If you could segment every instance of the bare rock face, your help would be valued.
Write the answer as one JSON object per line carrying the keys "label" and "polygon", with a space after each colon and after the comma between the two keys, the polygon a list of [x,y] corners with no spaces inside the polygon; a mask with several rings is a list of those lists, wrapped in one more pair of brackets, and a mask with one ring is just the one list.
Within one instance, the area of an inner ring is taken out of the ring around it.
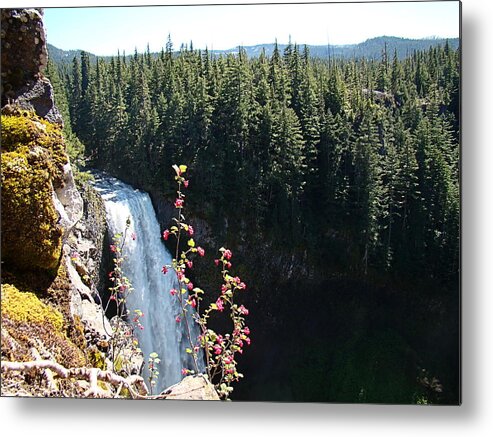
{"label": "bare rock face", "polygon": [[166,395],[166,399],[173,400],[213,400],[218,401],[220,399],[214,387],[204,375],[199,375],[195,376],[187,376],[180,382],[172,386],[161,394]]}
{"label": "bare rock face", "polygon": [[60,216],[60,223],[65,231],[65,239],[74,226],[83,217],[83,201],[81,195],[76,187],[70,163],[66,163],[63,168],[63,185],[55,190],[55,204]]}
{"label": "bare rock face", "polygon": [[38,9],[1,9],[1,62],[2,66],[1,81],[1,102],[3,106],[9,103],[16,103],[24,109],[33,110],[40,116],[53,123],[62,124],[62,118],[54,103],[53,94],[53,89],[50,82],[43,76],[43,72],[47,65],[48,57],[45,32],[43,23],[42,10]]}
{"label": "bare rock face", "polygon": [[54,103],[54,93],[51,83],[45,78],[39,78],[34,83],[30,82],[26,85],[22,87],[16,92],[11,94],[13,95],[12,101],[16,103],[24,109],[33,110],[40,116],[52,123],[63,125],[62,117]]}

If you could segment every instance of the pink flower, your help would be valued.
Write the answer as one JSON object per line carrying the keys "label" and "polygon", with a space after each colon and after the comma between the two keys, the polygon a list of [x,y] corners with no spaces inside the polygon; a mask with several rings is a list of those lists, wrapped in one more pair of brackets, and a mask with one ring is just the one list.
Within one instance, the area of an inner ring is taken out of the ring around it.
{"label": "pink flower", "polygon": [[250,331],[248,327],[246,325],[243,330],[244,334],[249,335],[250,333]]}
{"label": "pink flower", "polygon": [[246,336],[245,341],[249,346],[251,343],[251,339],[248,337],[247,338]]}
{"label": "pink flower", "polygon": [[168,268],[165,266],[163,266],[162,269],[162,273],[165,274],[168,272]]}
{"label": "pink flower", "polygon": [[189,181],[188,180],[184,180],[184,182],[183,183],[185,188],[188,188],[189,184]]}
{"label": "pink flower", "polygon": [[185,277],[184,273],[180,270],[177,271],[177,276],[179,281],[182,281]]}
{"label": "pink flower", "polygon": [[242,289],[246,289],[246,284],[244,282],[240,282],[238,285],[238,288]]}
{"label": "pink flower", "polygon": [[174,204],[175,208],[182,208],[184,203],[184,201],[185,200],[177,198],[179,199],[176,199]]}
{"label": "pink flower", "polygon": [[219,297],[216,302],[217,307],[218,311],[222,312],[224,310],[224,306],[222,301]]}
{"label": "pink flower", "polygon": [[196,308],[197,304],[195,299],[192,299],[187,302],[193,307],[191,308]]}
{"label": "pink flower", "polygon": [[232,355],[228,355],[228,356],[223,359],[225,360],[223,360],[225,364],[231,364],[233,361],[233,357]]}
{"label": "pink flower", "polygon": [[219,264],[219,259],[215,259],[214,262],[217,267]]}
{"label": "pink flower", "polygon": [[239,313],[244,315],[248,315],[249,314],[249,310],[242,305],[238,308]]}
{"label": "pink flower", "polygon": [[199,254],[199,255],[203,257],[205,254],[205,250],[199,246],[198,248],[197,246],[197,251]]}
{"label": "pink flower", "polygon": [[188,232],[189,236],[193,236],[194,235],[194,231],[193,227],[189,225],[188,228]]}
{"label": "pink flower", "polygon": [[193,262],[191,261],[187,261],[186,264],[188,267],[189,268],[191,269],[193,266]]}
{"label": "pink flower", "polygon": [[191,290],[189,291],[193,290],[194,287],[192,282],[189,282],[187,285],[188,290]]}
{"label": "pink flower", "polygon": [[226,284],[222,284],[221,289],[222,294],[223,294],[228,290],[228,286]]}
{"label": "pink flower", "polygon": [[173,288],[170,290],[170,292],[171,296],[175,296],[177,294],[177,290]]}
{"label": "pink flower", "polygon": [[232,368],[227,368],[226,370],[225,368],[225,372],[226,374],[230,374],[234,373],[234,369]]}
{"label": "pink flower", "polygon": [[241,282],[240,278],[237,276],[238,277],[234,277],[233,280],[235,282],[238,284]]}
{"label": "pink flower", "polygon": [[175,323],[180,323],[181,321],[181,320],[180,316],[176,316],[175,321],[177,322]]}
{"label": "pink flower", "polygon": [[184,367],[181,371],[182,376],[183,375],[187,375],[189,372],[189,370],[185,368]]}
{"label": "pink flower", "polygon": [[116,301],[116,299],[115,295],[112,294],[109,299],[110,300]]}
{"label": "pink flower", "polygon": [[227,268],[230,269],[232,265],[231,262],[227,262],[226,265]]}
{"label": "pink flower", "polygon": [[167,229],[163,232],[163,236],[164,240],[168,240],[170,233],[171,232]]}
{"label": "pink flower", "polygon": [[216,343],[220,345],[222,345],[224,341],[222,335],[218,335],[216,338]]}
{"label": "pink flower", "polygon": [[111,252],[116,252],[117,250],[117,249],[116,245],[110,245],[110,248]]}
{"label": "pink flower", "polygon": [[216,355],[222,354],[221,353],[222,351],[222,347],[219,345],[215,344],[213,347],[213,350]]}
{"label": "pink flower", "polygon": [[230,260],[232,256],[232,252],[228,249],[227,248],[224,252],[224,257],[229,260]]}
{"label": "pink flower", "polygon": [[131,234],[132,241],[133,239],[135,242],[136,238],[136,233],[135,232]]}

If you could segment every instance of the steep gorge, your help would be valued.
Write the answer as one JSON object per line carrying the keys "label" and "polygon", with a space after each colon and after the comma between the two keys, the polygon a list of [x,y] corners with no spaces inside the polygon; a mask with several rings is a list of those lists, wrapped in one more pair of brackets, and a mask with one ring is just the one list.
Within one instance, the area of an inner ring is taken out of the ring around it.
{"label": "steep gorge", "polygon": [[[113,263],[108,253],[109,239],[108,218],[103,199],[90,182],[92,176],[81,173],[71,165],[62,128],[64,122],[56,105],[52,84],[44,75],[48,63],[42,9],[1,9],[2,73],[2,100],[1,123],[2,217],[1,326],[2,396],[142,398],[149,396],[149,389],[141,375],[144,364],[144,356],[134,341],[134,336],[118,326],[128,325],[125,317],[113,317],[110,322],[102,307],[108,275]],[[187,377],[179,384],[170,388],[159,398],[219,400],[213,387],[203,378]],[[180,368],[170,375],[164,388],[180,379]]]}
{"label": "steep gorge", "polygon": [[[63,121],[55,104],[52,85],[43,73],[47,63],[47,56],[42,9],[2,9],[2,113],[1,117],[2,129],[2,325],[1,344],[2,362],[30,362],[38,360],[50,361],[66,368],[98,368],[105,371],[114,365],[105,355],[108,345],[109,322],[102,313],[97,286],[100,280],[100,268],[106,224],[104,207],[98,194],[87,184],[76,186],[62,131]],[[50,376],[40,377],[31,372],[23,373],[8,371],[2,366],[2,396],[86,396],[93,386],[83,380],[76,384],[64,379],[56,383]],[[102,384],[100,394],[112,395],[114,388],[109,384]]]}
{"label": "steep gorge", "polygon": [[[235,391],[235,399],[352,402],[417,402],[422,397],[431,402],[454,403],[458,398],[458,347],[453,343],[458,337],[458,294],[438,292],[435,284],[401,280],[392,276],[368,277],[339,269],[337,263],[329,262],[315,251],[308,252],[302,248],[287,249],[273,235],[254,235],[240,223],[230,223],[223,217],[218,217],[221,226],[205,221],[199,207],[195,209],[193,223],[197,239],[206,249],[206,259],[195,270],[201,286],[208,290],[218,285],[212,269],[214,252],[226,243],[233,251],[238,272],[249,285],[246,304],[251,310],[252,346],[239,364],[246,376]],[[61,120],[53,103],[51,86],[41,73],[46,64],[41,13],[35,10],[2,10],[2,63],[2,148],[2,297],[2,360],[27,360],[36,358],[36,353],[69,366],[112,366],[101,361],[105,348],[105,322],[98,305],[99,264],[102,258],[105,223],[102,202],[89,186],[75,190],[59,127]],[[153,188],[151,195],[163,228],[169,225],[173,208],[169,197]],[[28,391],[37,386],[19,378],[11,380],[2,378],[2,393],[40,394],[44,391]],[[84,389],[62,388],[50,395],[84,395]],[[12,53],[11,47],[19,36],[28,43]],[[331,255],[335,260],[351,250]],[[413,292],[418,289],[430,291],[428,295]],[[58,311],[48,316],[47,307]],[[138,180],[125,180],[139,187]]]}

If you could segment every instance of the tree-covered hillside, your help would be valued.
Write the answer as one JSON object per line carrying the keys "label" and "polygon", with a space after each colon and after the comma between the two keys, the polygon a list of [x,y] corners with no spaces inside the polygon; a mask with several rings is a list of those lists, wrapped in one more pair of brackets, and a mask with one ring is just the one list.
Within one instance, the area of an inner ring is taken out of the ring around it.
{"label": "tree-covered hillside", "polygon": [[[311,56],[323,59],[334,58],[356,59],[360,58],[371,59],[380,59],[383,50],[387,50],[390,54],[396,52],[399,60],[402,60],[417,51],[423,51],[431,48],[448,44],[452,50],[456,50],[459,45],[459,38],[452,38],[447,40],[442,38],[418,39],[411,39],[388,36],[382,36],[380,37],[372,38],[357,44],[353,44],[335,45],[331,44],[321,45],[308,45]],[[82,50],[62,50],[48,43],[48,49],[50,57],[56,64],[65,63],[71,63],[74,56],[80,57]],[[249,58],[258,57],[263,51],[266,56],[272,56],[274,50],[277,44],[278,50],[284,51],[288,44],[280,44],[268,43],[251,46],[242,47]],[[225,50],[211,50],[210,53],[216,56],[234,54],[238,52],[238,47]],[[94,54],[88,54],[92,62],[96,57]],[[111,57],[107,56],[102,58],[109,61]],[[153,56],[158,56],[158,53],[152,53]]]}
{"label": "tree-covered hillside", "polygon": [[[148,53],[93,60],[84,51],[69,64],[51,65],[50,76],[76,135],[85,145],[87,165],[107,171],[134,185],[173,196],[172,163],[187,163],[193,183],[187,201],[196,215],[206,220],[221,238],[228,238],[234,248],[250,247],[269,248],[270,254],[290,255],[310,266],[297,291],[312,289],[314,278],[336,278],[345,295],[340,304],[351,318],[361,310],[350,297],[340,278],[359,279],[371,287],[372,309],[380,311],[379,329],[388,329],[407,342],[402,349],[427,358],[429,367],[450,376],[444,402],[457,402],[458,386],[454,357],[458,357],[459,224],[460,52],[447,43],[400,58],[397,50],[382,50],[379,59],[322,59],[311,56],[309,48],[290,45],[250,59],[244,49],[223,56],[186,48],[174,53],[170,41],[157,57]],[[293,309],[285,307],[288,296],[301,296],[275,287],[256,291],[259,304],[284,301],[266,322],[280,330]],[[449,326],[456,326],[443,346],[447,353],[436,357],[426,332],[437,336]],[[332,342],[325,334],[304,344],[303,353],[289,357],[293,379],[301,355],[315,350],[316,341]],[[343,392],[357,402],[359,387],[335,389],[331,384],[332,395],[322,399],[339,401]],[[323,365],[349,360],[342,355],[354,339],[344,343]],[[366,295],[360,282],[354,298],[368,306],[370,293]],[[404,296],[389,305],[380,292]],[[250,276],[260,272],[264,266],[254,263],[250,255]],[[385,402],[385,397],[368,397],[360,400]],[[383,338],[393,345],[397,337],[386,334]],[[412,393],[394,399],[413,401]],[[354,334],[364,325],[354,320]],[[341,385],[345,377],[332,368]],[[415,384],[417,376],[412,373],[410,385]],[[323,282],[317,282],[317,290],[323,291]],[[328,298],[322,297],[318,303],[325,305]],[[364,348],[357,349],[368,359]]]}
{"label": "tree-covered hillside", "polygon": [[187,162],[193,171],[196,187],[192,200],[211,222],[224,213],[248,233],[268,230],[287,241],[283,244],[308,246],[330,257],[335,249],[349,244],[354,248],[347,259],[340,252],[334,257],[348,268],[366,272],[373,267],[413,273],[424,269],[432,276],[456,277],[458,264],[459,152],[459,96],[458,53],[447,45],[415,54],[401,63],[394,54],[384,52],[380,61],[324,61],[312,59],[307,49],[289,45],[283,52],[275,50],[272,56],[249,59],[241,49],[239,54],[216,58],[205,52],[184,50],[175,58],[169,45],[158,58],[137,54],[129,61],[119,57],[93,63],[85,53],[60,73],[69,106],[72,129],[84,143],[91,164],[122,176],[138,185],[160,189],[168,187],[170,166],[176,162]]}

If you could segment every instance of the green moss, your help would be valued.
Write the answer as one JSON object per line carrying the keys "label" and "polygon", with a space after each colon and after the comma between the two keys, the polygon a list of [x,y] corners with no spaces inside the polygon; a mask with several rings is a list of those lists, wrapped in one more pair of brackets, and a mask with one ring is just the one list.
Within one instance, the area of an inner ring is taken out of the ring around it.
{"label": "green moss", "polygon": [[56,310],[41,302],[35,294],[28,292],[20,292],[15,286],[8,284],[1,284],[1,308],[2,316],[8,317],[11,321],[24,323],[45,324],[51,324],[56,331],[61,331],[63,327],[64,323],[62,314]]}
{"label": "green moss", "polygon": [[2,129],[1,138],[4,151],[1,156],[2,206],[2,261],[10,263],[18,268],[29,270],[38,268],[55,272],[58,265],[61,253],[63,229],[58,225],[59,216],[53,202],[53,189],[63,185],[63,167],[68,161],[60,128],[45,121],[33,114],[24,111],[14,115],[2,115]]}
{"label": "green moss", "polygon": [[27,144],[33,141],[36,137],[37,128],[32,121],[25,117],[7,116],[2,116],[1,123],[2,121],[2,147],[4,151],[11,151],[16,149],[19,144]]}
{"label": "green moss", "polygon": [[43,302],[33,293],[26,291],[21,291],[11,284],[1,284],[1,304],[2,326],[15,341],[16,347],[12,348],[2,337],[2,355],[10,360],[25,361],[33,358],[30,351],[33,345],[41,351],[48,351],[57,362],[67,367],[77,367],[85,364],[84,353],[66,336],[66,322],[60,311]]}
{"label": "green moss", "polygon": [[106,370],[106,365],[105,358],[102,352],[98,349],[95,347],[90,347],[87,352],[88,361],[91,366],[94,367],[99,368],[103,370]]}

